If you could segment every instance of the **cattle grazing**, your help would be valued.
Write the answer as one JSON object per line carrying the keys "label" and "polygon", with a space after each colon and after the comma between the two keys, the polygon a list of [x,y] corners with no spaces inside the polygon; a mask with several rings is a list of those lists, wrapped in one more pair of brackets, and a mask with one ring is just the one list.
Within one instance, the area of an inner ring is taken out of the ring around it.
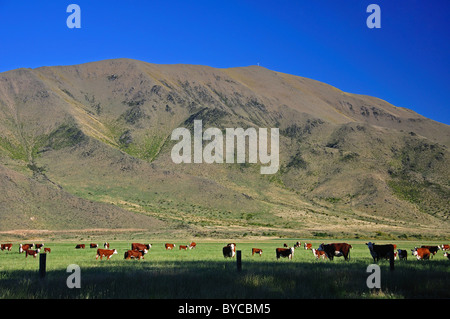
{"label": "cattle grazing", "polygon": [[34,244],[20,244],[19,247],[19,253],[21,253],[25,252],[25,251],[33,248]]}
{"label": "cattle grazing", "polygon": [[190,249],[196,248],[196,243],[195,242],[191,242],[189,246],[189,250]]}
{"label": "cattle grazing", "polygon": [[8,244],[0,244],[0,248],[2,251],[4,250],[11,251],[12,249],[12,245],[14,244],[10,243],[6,243]]}
{"label": "cattle grazing", "polygon": [[131,250],[137,250],[141,251],[146,250],[151,250],[149,249],[153,246],[150,244],[133,243],[131,245]]}
{"label": "cattle grazing", "polygon": [[117,250],[115,249],[97,249],[96,259],[98,259],[99,256],[101,260],[103,257],[107,257],[107,260],[109,260],[113,254],[117,254]]}
{"label": "cattle grazing", "polygon": [[167,250],[171,250],[175,247],[177,246],[174,244],[166,243],[165,245],[165,249]]}
{"label": "cattle grazing", "polygon": [[433,255],[430,257],[433,257],[437,252],[440,248],[439,246],[430,246],[422,245],[421,248],[427,248],[430,252]]}
{"label": "cattle grazing", "polygon": [[448,257],[446,258],[450,259],[450,256],[448,252],[445,252],[444,255],[444,257]]}
{"label": "cattle grazing", "polygon": [[231,258],[235,256],[235,244],[231,243],[224,247],[223,248],[223,254],[224,258],[228,258],[227,257]]}
{"label": "cattle grazing", "polygon": [[448,244],[443,244],[439,247],[444,251],[446,251],[450,250],[450,245]]}
{"label": "cattle grazing", "polygon": [[376,245],[375,243],[369,242],[370,243],[366,243],[370,251],[370,253],[373,258],[374,262],[378,262],[381,259],[387,259],[394,258],[395,256],[394,249],[394,245],[390,244],[380,245]]}
{"label": "cattle grazing", "polygon": [[179,250],[183,250],[181,249],[186,250],[188,249],[188,246],[186,245],[180,245],[179,248]]}
{"label": "cattle grazing", "polygon": [[286,257],[290,260],[291,260],[294,254],[294,248],[292,247],[290,248],[276,248],[276,258],[278,259],[281,257]]}
{"label": "cattle grazing", "polygon": [[294,245],[294,247],[295,249],[301,246],[301,244],[298,240]]}
{"label": "cattle grazing", "polygon": [[45,248],[44,249],[44,253],[51,253],[51,249],[47,247]]}
{"label": "cattle grazing", "polygon": [[252,257],[255,253],[260,255],[261,257],[262,253],[262,249],[256,248],[252,248]]}
{"label": "cattle grazing", "polygon": [[407,252],[406,250],[398,249],[397,252],[398,252],[398,256],[400,260],[407,260]]}
{"label": "cattle grazing", "polygon": [[85,249],[85,244],[77,244],[75,247],[75,249]]}
{"label": "cattle grazing", "polygon": [[28,255],[33,256],[35,259],[40,250],[38,249],[34,250],[30,249],[28,249],[24,252],[26,253],[25,256],[26,257],[28,257]]}
{"label": "cattle grazing", "polygon": [[334,259],[334,257],[339,257],[343,256],[347,262],[350,258],[350,249],[353,247],[349,244],[345,243],[341,243],[323,244],[323,243],[319,246],[318,250],[323,250],[330,261]]}
{"label": "cattle grazing", "polygon": [[109,249],[110,245],[108,242],[105,242],[104,245],[104,249]]}
{"label": "cattle grazing", "polygon": [[34,248],[39,249],[40,249],[44,246],[43,242],[42,244],[35,244]]}
{"label": "cattle grazing", "polygon": [[312,248],[312,244],[310,243],[304,243],[304,249],[307,250],[309,249],[310,251]]}
{"label": "cattle grazing", "polygon": [[322,259],[326,259],[327,257],[324,251],[322,250],[320,250],[312,248],[312,251],[314,255],[317,259],[322,258]]}
{"label": "cattle grazing", "polygon": [[140,259],[144,259],[144,255],[148,252],[147,251],[146,249],[142,251],[136,250],[130,250],[126,251],[124,255],[124,259],[130,259],[132,258],[140,260]]}
{"label": "cattle grazing", "polygon": [[411,250],[412,252],[412,254],[414,257],[415,255],[418,260],[429,260],[430,258],[431,253],[428,248],[419,248],[415,247],[417,248]]}
{"label": "cattle grazing", "polygon": [[324,251],[322,250],[317,249],[313,248],[311,249],[313,254],[317,259],[321,258],[326,259],[327,257]]}
{"label": "cattle grazing", "polygon": [[90,248],[98,248],[98,244],[94,243],[90,243]]}

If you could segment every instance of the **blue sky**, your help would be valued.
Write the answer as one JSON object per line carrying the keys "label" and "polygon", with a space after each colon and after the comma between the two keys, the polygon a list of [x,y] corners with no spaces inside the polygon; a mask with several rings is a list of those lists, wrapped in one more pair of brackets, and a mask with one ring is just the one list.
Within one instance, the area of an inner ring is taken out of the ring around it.
{"label": "blue sky", "polygon": [[[310,78],[327,83],[347,92],[376,96],[397,106],[406,107],[437,121],[450,124],[449,106],[450,96],[450,28],[447,16],[450,11],[450,0],[340,0],[295,0],[271,1],[229,0],[225,1],[207,0],[176,1],[168,0],[139,0],[125,1],[81,0],[29,1],[0,0],[0,72],[22,67],[32,68],[55,65],[69,65],[114,58],[131,58],[153,63],[170,64],[182,63],[207,65],[220,68],[254,65],[258,63],[269,69]],[[381,29],[370,29],[366,26],[367,6],[373,2],[381,7]],[[81,29],[69,29],[66,24],[68,4],[77,3],[81,9]]]}

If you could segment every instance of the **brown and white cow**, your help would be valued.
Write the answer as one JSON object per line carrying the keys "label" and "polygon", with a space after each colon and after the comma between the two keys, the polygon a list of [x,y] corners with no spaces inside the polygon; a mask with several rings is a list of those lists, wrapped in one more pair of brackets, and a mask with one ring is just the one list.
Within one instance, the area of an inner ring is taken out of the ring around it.
{"label": "brown and white cow", "polygon": [[44,253],[51,253],[51,249],[47,247],[45,248],[44,249]]}
{"label": "brown and white cow", "polygon": [[175,247],[177,246],[174,244],[166,243],[165,245],[165,249],[167,250],[171,250]]}
{"label": "brown and white cow", "polygon": [[236,245],[233,243],[229,244],[226,245],[228,246],[223,247],[223,254],[224,258],[231,258],[235,256],[235,253]]}
{"label": "brown and white cow", "polygon": [[197,248],[196,247],[196,243],[195,242],[191,242],[189,245],[189,249]]}
{"label": "brown and white cow", "polygon": [[99,256],[101,260],[103,257],[107,257],[107,260],[109,260],[113,254],[117,254],[117,250],[115,249],[97,249],[96,259],[98,259]]}
{"label": "brown and white cow", "polygon": [[369,247],[369,249],[370,253],[373,258],[374,262],[378,262],[381,259],[386,259],[395,258],[395,256],[394,249],[395,249],[394,245],[390,244],[380,245],[375,244],[375,243],[370,242],[365,244]]}
{"label": "brown and white cow", "polygon": [[131,250],[137,250],[141,251],[146,250],[151,250],[149,249],[153,246],[150,244],[133,243],[131,245]]}
{"label": "brown and white cow", "polygon": [[290,260],[291,260],[294,254],[294,247],[289,247],[291,248],[276,248],[276,258],[278,259],[281,257],[286,257]]}
{"label": "brown and white cow", "polygon": [[25,252],[25,251],[33,248],[34,244],[20,244],[19,247],[19,253],[21,253]]}
{"label": "brown and white cow", "polygon": [[38,249],[40,249],[45,245],[43,243],[41,244],[36,244],[35,243],[34,248]]}
{"label": "brown and white cow", "polygon": [[444,257],[448,257],[446,258],[450,259],[450,254],[447,252],[445,252],[444,255]]}
{"label": "brown and white cow", "polygon": [[317,259],[322,258],[322,259],[326,259],[327,257],[324,251],[322,250],[320,250],[312,248],[312,251],[314,255]]}
{"label": "brown and white cow", "polygon": [[136,250],[130,250],[126,251],[124,255],[124,259],[129,259],[134,258],[140,260],[140,259],[144,259],[144,255],[148,252],[147,251],[146,249],[142,251]]}
{"label": "brown and white cow", "polygon": [[98,244],[94,243],[90,243],[90,248],[98,248]]}
{"label": "brown and white cow", "polygon": [[85,244],[77,244],[75,247],[75,249],[85,249]]}
{"label": "brown and white cow", "polygon": [[414,257],[415,255],[418,260],[429,260],[430,258],[431,253],[429,249],[427,248],[417,248],[417,246],[415,249],[411,250],[412,252],[412,254]]}
{"label": "brown and white cow", "polygon": [[30,249],[27,249],[25,252],[25,257],[28,257],[28,255],[33,256],[35,259],[40,250],[38,249],[34,250]]}
{"label": "brown and white cow", "polygon": [[421,248],[427,248],[430,252],[433,255],[430,257],[433,257],[437,252],[440,248],[439,246],[434,246],[422,245]]}
{"label": "brown and white cow", "polygon": [[0,244],[0,248],[2,251],[4,250],[11,251],[12,249],[12,245],[14,244],[10,243],[5,243],[7,244]]}
{"label": "brown and white cow", "polygon": [[110,245],[108,242],[105,242],[104,245],[104,249],[109,249]]}
{"label": "brown and white cow", "polygon": [[304,249],[307,250],[309,249],[310,251],[312,248],[312,244],[310,243],[304,243]]}
{"label": "brown and white cow", "polygon": [[448,244],[443,244],[439,247],[444,251],[446,251],[450,250],[450,245]]}
{"label": "brown and white cow", "polygon": [[329,260],[333,260],[335,256],[336,257],[340,257],[343,256],[347,262],[350,258],[350,249],[353,247],[349,244],[345,243],[341,243],[323,244],[323,243],[319,246],[319,250],[321,250],[325,251],[325,253]]}
{"label": "brown and white cow", "polygon": [[188,249],[188,246],[186,245],[179,245],[179,250],[183,250],[181,249],[186,250]]}
{"label": "brown and white cow", "polygon": [[298,240],[294,245],[294,247],[295,249],[301,246],[301,244]]}
{"label": "brown and white cow", "polygon": [[260,255],[261,257],[262,253],[262,249],[256,248],[252,248],[252,257],[255,253]]}

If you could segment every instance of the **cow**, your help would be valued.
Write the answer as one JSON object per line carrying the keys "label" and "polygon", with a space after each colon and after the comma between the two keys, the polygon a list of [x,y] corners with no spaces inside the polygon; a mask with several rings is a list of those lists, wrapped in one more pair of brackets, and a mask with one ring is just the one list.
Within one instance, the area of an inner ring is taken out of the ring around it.
{"label": "cow", "polygon": [[418,260],[429,260],[430,258],[431,253],[429,249],[427,248],[419,248],[415,247],[417,248],[411,250],[412,252],[412,254],[414,257],[415,255]]}
{"label": "cow", "polygon": [[430,257],[433,257],[437,252],[440,248],[439,246],[432,246],[422,245],[421,248],[427,248],[430,252],[433,255]]}
{"label": "cow", "polygon": [[35,244],[34,248],[39,249],[40,249],[44,246],[43,242],[42,244]]}
{"label": "cow", "polygon": [[126,251],[124,255],[124,259],[129,259],[134,258],[140,260],[140,259],[144,259],[144,255],[148,252],[147,251],[146,249],[142,251],[136,250],[130,250]]}
{"label": "cow", "polygon": [[446,251],[450,250],[450,245],[448,244],[443,244],[439,247],[444,251]]}
{"label": "cow", "polygon": [[309,249],[310,251],[312,248],[312,244],[310,243],[304,243],[304,249],[307,250]]}
{"label": "cow", "polygon": [[21,253],[25,252],[25,251],[33,248],[34,244],[20,244],[19,247],[19,253]]}
{"label": "cow", "polygon": [[51,249],[47,247],[45,248],[44,249],[44,253],[51,253]]}
{"label": "cow", "polygon": [[195,242],[191,242],[189,246],[189,250],[190,249],[196,248],[196,243]]}
{"label": "cow", "polygon": [[177,246],[174,244],[166,243],[165,245],[165,249],[167,250],[171,250],[175,247]]}
{"label": "cow", "polygon": [[104,249],[109,249],[110,245],[108,242],[105,242],[104,245]]}
{"label": "cow", "polygon": [[281,257],[286,257],[290,260],[291,260],[294,254],[294,247],[290,247],[292,248],[276,248],[276,258],[278,259]]}
{"label": "cow", "polygon": [[75,249],[85,249],[85,244],[77,244],[75,247]]}
{"label": "cow", "polygon": [[183,250],[181,249],[186,250],[188,249],[188,246],[186,245],[180,245],[179,248],[179,250]]}
{"label": "cow", "polygon": [[256,253],[260,255],[261,257],[262,253],[262,249],[256,248],[252,248],[252,256]]}
{"label": "cow", "polygon": [[285,248],[289,247],[286,242],[285,244],[284,242],[283,247],[287,247]]}
{"label": "cow", "polygon": [[374,262],[378,262],[381,258],[386,259],[395,258],[394,247],[395,246],[391,244],[379,245],[374,244],[376,243],[368,242],[370,243],[366,243],[370,251],[370,253],[373,258]]}
{"label": "cow", "polygon": [[228,258],[227,257],[231,258],[235,256],[235,244],[231,243],[224,247],[223,248],[223,254],[224,258]]}
{"label": "cow", "polygon": [[27,259],[28,255],[29,255],[34,257],[35,259],[40,250],[38,249],[34,250],[30,249],[27,249],[25,252],[25,256]]}
{"label": "cow", "polygon": [[399,260],[407,260],[407,251],[405,250],[399,249],[397,250],[398,254]]}
{"label": "cow", "polygon": [[149,249],[153,246],[150,244],[133,243],[131,245],[131,250],[141,250],[139,251],[147,250],[151,250]]}
{"label": "cow", "polygon": [[2,251],[4,250],[11,251],[12,249],[12,245],[14,244],[10,243],[6,243],[8,244],[0,244],[0,248]]}
{"label": "cow", "polygon": [[353,247],[349,244],[345,243],[341,243],[323,244],[323,243],[319,246],[318,250],[323,250],[325,253],[329,260],[333,260],[335,256],[340,258],[342,255],[347,262],[350,258],[350,249]]}
{"label": "cow", "polygon": [[90,248],[98,248],[98,244],[94,243],[90,243]]}
{"label": "cow", "polygon": [[301,244],[298,240],[294,245],[294,249],[295,249],[301,246]]}
{"label": "cow", "polygon": [[450,259],[450,256],[448,252],[445,252],[444,255],[444,257],[448,257],[446,258]]}
{"label": "cow", "polygon": [[322,259],[326,259],[327,257],[324,251],[322,250],[320,250],[312,248],[312,251],[314,255],[317,259],[322,258]]}
{"label": "cow", "polygon": [[103,257],[107,257],[107,260],[109,260],[113,254],[117,254],[117,250],[115,249],[97,249],[96,259],[98,259],[99,256],[101,260]]}

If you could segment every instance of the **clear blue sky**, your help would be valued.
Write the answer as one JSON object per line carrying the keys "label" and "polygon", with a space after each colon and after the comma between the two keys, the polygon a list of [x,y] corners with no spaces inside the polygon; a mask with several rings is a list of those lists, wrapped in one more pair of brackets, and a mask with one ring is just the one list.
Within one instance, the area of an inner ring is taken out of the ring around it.
{"label": "clear blue sky", "polygon": [[[127,57],[153,63],[170,64],[182,63],[207,65],[220,68],[254,65],[258,63],[269,69],[319,80],[348,92],[376,96],[398,106],[406,107],[437,121],[450,124],[449,106],[450,96],[450,28],[448,19],[450,0],[285,0],[281,1],[213,0],[132,0],[128,1],[78,0],[33,1],[0,0],[0,72],[22,67],[33,68],[43,66],[76,64],[106,59]],[[68,29],[66,7],[73,2],[81,7],[81,29]],[[368,29],[366,8],[373,2],[381,7],[381,29]]]}

